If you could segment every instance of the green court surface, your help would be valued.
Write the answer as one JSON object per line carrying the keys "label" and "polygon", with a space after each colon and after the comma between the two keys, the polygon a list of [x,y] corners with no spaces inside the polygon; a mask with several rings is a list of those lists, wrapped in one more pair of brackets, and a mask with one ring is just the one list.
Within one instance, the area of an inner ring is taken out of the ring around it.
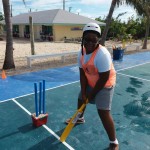
{"label": "green court surface", "polygon": [[[66,126],[64,121],[75,113],[77,104],[77,99],[80,88],[79,82],[74,83],[46,90],[46,111],[49,115],[47,125],[36,128],[32,126],[32,122],[30,114],[35,112],[34,98],[34,94],[29,95],[13,99],[5,102],[1,102],[0,107],[0,118],[1,122],[0,127],[0,149],[5,150],[65,150],[69,149],[84,150],[106,150],[109,144],[108,138],[102,125],[97,113],[96,106],[88,103],[85,115],[86,124],[75,126],[68,137],[65,143],[61,143],[58,139],[61,135]],[[150,72],[149,74],[150,63],[141,65],[119,71],[117,75],[117,83],[115,89],[115,93],[113,99],[112,109],[112,113],[115,123],[117,133],[117,137],[119,141],[120,145],[120,150],[150,150]]]}
{"label": "green court surface", "polygon": [[120,73],[128,75],[131,77],[134,76],[132,77],[141,78],[143,80],[150,80],[150,70],[149,72],[150,68],[150,63],[145,63],[147,64],[136,65],[138,66],[132,67],[130,68],[129,66],[129,68],[118,71],[118,73]]}

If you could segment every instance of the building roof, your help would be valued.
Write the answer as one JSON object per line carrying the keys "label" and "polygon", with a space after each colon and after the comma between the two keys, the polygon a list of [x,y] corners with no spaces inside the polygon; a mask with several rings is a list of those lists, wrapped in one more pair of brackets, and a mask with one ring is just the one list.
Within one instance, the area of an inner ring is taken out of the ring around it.
{"label": "building roof", "polygon": [[94,22],[100,25],[101,26],[105,26],[105,23],[94,20],[86,17],[69,12],[61,9],[56,9],[52,10],[48,10],[44,11],[33,12],[22,14],[12,17],[12,24],[29,24],[29,16],[32,16],[33,20],[33,24],[40,24],[45,25],[52,24],[69,25],[82,25],[86,24],[90,22]]}

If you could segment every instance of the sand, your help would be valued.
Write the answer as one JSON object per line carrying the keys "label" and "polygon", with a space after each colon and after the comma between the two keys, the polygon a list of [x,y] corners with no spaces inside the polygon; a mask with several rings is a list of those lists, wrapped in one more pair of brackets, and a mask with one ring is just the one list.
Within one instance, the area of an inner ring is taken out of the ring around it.
{"label": "sand", "polygon": [[[27,61],[26,56],[30,56],[31,54],[31,48],[30,41],[25,39],[14,39],[13,45],[14,49],[13,54],[14,52],[14,58],[16,69],[6,70],[7,74],[11,75],[13,74],[17,74],[25,72],[30,72],[32,71],[45,69],[55,67],[61,66],[69,64],[69,63],[67,60],[63,65],[62,63],[60,59],[61,58],[56,58],[52,59],[52,58],[35,61],[32,62],[32,68],[29,68],[27,65]],[[50,42],[40,42],[36,41],[35,44],[35,53],[38,54],[49,54],[66,52],[71,51],[79,51],[80,47],[80,43],[70,43],[56,42],[58,43]],[[6,41],[0,41],[0,68],[2,68],[4,60],[5,54],[6,45]],[[76,63],[76,59],[74,58],[73,57],[71,61],[70,59],[70,64],[72,64]]]}
{"label": "sand", "polygon": [[[33,61],[32,63],[32,67],[31,68],[27,66],[27,61],[26,56],[30,56],[31,54],[31,50],[30,41],[26,39],[15,39],[13,40],[14,54],[14,59],[16,68],[14,69],[6,70],[7,75],[11,75],[18,74],[26,72],[30,72],[40,70],[56,67],[64,66],[74,64],[78,63],[77,62],[77,58],[75,54],[75,56],[69,56],[63,64],[60,58],[54,58],[42,59],[37,61]],[[73,43],[55,42],[50,42],[46,41],[46,42],[35,41],[35,53],[38,54],[47,54],[51,53],[51,54],[55,53],[59,53],[73,51],[79,51],[81,44],[79,43]],[[2,68],[4,60],[5,54],[6,45],[6,41],[4,40],[5,41],[0,41],[0,68]],[[112,45],[120,46],[122,45],[121,42],[107,41],[106,43],[106,47],[112,47]],[[135,47],[131,47],[133,48],[128,50],[131,52],[135,52],[136,51]],[[141,41],[139,41],[135,43],[137,44],[138,42],[140,45]],[[127,44],[130,45],[130,43]]]}

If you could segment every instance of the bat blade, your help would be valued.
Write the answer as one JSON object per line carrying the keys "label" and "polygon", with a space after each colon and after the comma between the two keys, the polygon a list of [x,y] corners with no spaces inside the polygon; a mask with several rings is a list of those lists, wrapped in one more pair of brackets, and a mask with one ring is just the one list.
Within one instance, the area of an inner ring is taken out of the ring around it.
{"label": "bat blade", "polygon": [[70,133],[72,129],[76,123],[78,119],[81,115],[83,111],[84,107],[85,109],[86,104],[82,104],[82,107],[81,105],[80,110],[79,108],[73,116],[69,123],[66,127],[60,138],[60,141],[63,142],[64,142]]}

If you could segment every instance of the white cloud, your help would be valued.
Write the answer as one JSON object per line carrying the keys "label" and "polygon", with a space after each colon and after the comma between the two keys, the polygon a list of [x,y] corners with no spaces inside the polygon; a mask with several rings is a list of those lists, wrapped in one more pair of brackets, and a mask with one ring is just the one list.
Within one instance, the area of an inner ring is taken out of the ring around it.
{"label": "white cloud", "polygon": [[0,0],[0,12],[3,12],[2,0]]}
{"label": "white cloud", "polygon": [[133,16],[133,14],[135,19],[137,17],[137,13],[136,12],[132,7],[124,5],[121,6],[115,9],[113,16],[114,18],[118,16],[118,14],[122,13],[127,12],[127,13],[119,18],[120,19],[123,21],[127,21],[129,17]]}
{"label": "white cloud", "polygon": [[46,0],[36,0],[32,1],[31,5],[27,7],[31,7],[38,10],[49,10],[47,9],[51,10],[50,9],[62,8],[63,6],[62,0],[50,0],[52,1]]}
{"label": "white cloud", "polygon": [[[13,2],[19,2],[19,3],[24,1],[22,0],[10,0],[11,4]],[[32,0],[30,0],[25,0],[25,2],[28,2]]]}
{"label": "white cloud", "polygon": [[88,5],[90,4],[90,5],[94,4],[92,5],[97,4],[105,4],[105,5],[109,4],[109,6],[112,0],[81,0],[81,3]]}
{"label": "white cloud", "polygon": [[62,1],[60,0],[50,0],[52,1],[46,0],[34,0],[34,2],[32,2],[32,5],[39,5],[37,6],[44,5],[49,5],[53,3],[62,3]]}
{"label": "white cloud", "polygon": [[23,1],[22,2],[24,1],[22,0],[18,1],[20,0],[9,0],[10,3],[16,2],[14,3],[19,2]]}
{"label": "white cloud", "polygon": [[76,11],[76,15],[77,14],[81,12],[81,9],[77,9]]}
{"label": "white cloud", "polygon": [[0,0],[0,12],[2,8],[2,1]]}
{"label": "white cloud", "polygon": [[[117,7],[116,7],[114,11],[113,16],[115,19],[118,15],[118,14],[122,13],[127,12],[127,13],[119,18],[120,19],[123,21],[127,21],[129,17],[131,17],[133,14],[135,19],[136,17],[137,16],[135,11],[132,7],[124,5],[118,7]],[[106,15],[107,17],[109,11],[109,7],[107,7],[107,9],[102,10],[104,11],[90,11],[92,13],[87,12],[89,11],[85,11],[82,10],[80,14],[80,15],[85,16],[89,18],[95,19],[96,18],[101,17],[102,19],[106,18]]]}

